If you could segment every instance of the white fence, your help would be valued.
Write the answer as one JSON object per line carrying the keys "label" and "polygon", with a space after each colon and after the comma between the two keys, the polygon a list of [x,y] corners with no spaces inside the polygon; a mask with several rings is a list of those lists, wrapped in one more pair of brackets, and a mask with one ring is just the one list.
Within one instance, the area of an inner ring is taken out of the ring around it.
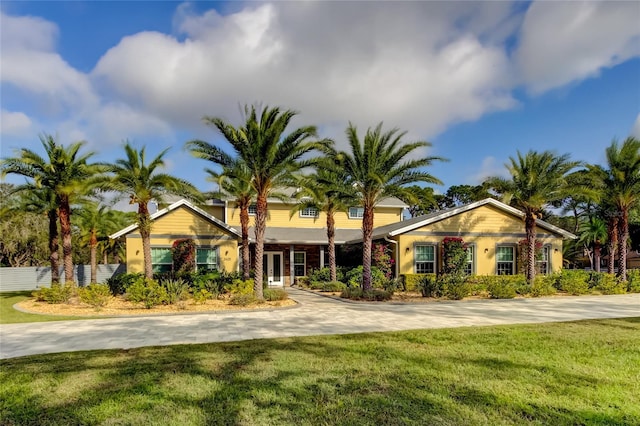
{"label": "white fence", "polygon": [[[14,268],[4,267],[0,268],[0,292],[32,290],[35,290],[41,287],[49,287],[51,282],[51,268],[47,266],[41,267],[24,267]],[[97,281],[100,283],[115,275],[126,272],[126,265],[122,264],[99,264],[97,272]],[[83,286],[89,284],[90,280],[90,265],[74,265],[74,280],[78,285]],[[64,282],[64,272],[61,267],[60,274],[61,282]]]}

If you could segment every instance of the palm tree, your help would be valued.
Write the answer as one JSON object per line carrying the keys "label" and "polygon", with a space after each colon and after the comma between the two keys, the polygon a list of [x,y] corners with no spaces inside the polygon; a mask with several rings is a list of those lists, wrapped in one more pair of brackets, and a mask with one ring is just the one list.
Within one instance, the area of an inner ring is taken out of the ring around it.
{"label": "palm tree", "polygon": [[221,172],[216,172],[210,169],[205,170],[210,175],[210,179],[218,183],[219,191],[220,195],[231,198],[240,211],[242,264],[243,276],[244,281],[250,279],[250,270],[251,266],[250,261],[249,232],[249,208],[255,196],[255,191],[251,183],[251,172],[242,161],[233,161],[225,166]]}
{"label": "palm tree", "polygon": [[350,152],[341,151],[334,154],[334,164],[343,169],[347,177],[344,183],[356,193],[357,200],[364,210],[362,227],[363,239],[363,278],[362,287],[365,292],[371,290],[371,262],[372,234],[374,222],[374,208],[382,200],[389,197],[397,197],[404,200],[412,198],[413,194],[408,185],[420,182],[441,184],[440,180],[420,168],[430,166],[434,160],[444,160],[443,158],[431,156],[413,159],[407,158],[418,149],[429,147],[430,143],[422,141],[405,143],[402,139],[406,133],[395,129],[386,132],[382,132],[382,122],[373,129],[368,129],[361,143],[355,126],[349,123],[346,133],[350,148]]}
{"label": "palm tree", "polygon": [[108,206],[102,205],[95,201],[84,203],[77,211],[78,223],[81,240],[90,250],[90,283],[97,283],[97,256],[98,244],[100,239],[104,240],[112,231],[117,230],[117,223],[113,220],[114,216]]}
{"label": "palm tree", "polygon": [[601,250],[602,246],[607,239],[607,225],[600,217],[591,217],[588,221],[582,224],[579,229],[580,233],[580,237],[579,241],[587,247],[593,247],[593,255],[592,264],[593,268],[596,272],[600,272],[600,268]]}
{"label": "palm tree", "polygon": [[344,197],[344,194],[348,188],[343,188],[344,183],[347,178],[343,169],[332,167],[332,164],[324,159],[320,159],[314,174],[305,176],[301,176],[298,185],[299,189],[295,196],[299,201],[292,210],[292,214],[305,209],[312,208],[326,214],[327,240],[328,244],[327,249],[329,259],[330,277],[330,281],[337,281],[337,271],[335,247],[335,214],[341,211],[344,211],[349,203]]}
{"label": "palm tree", "polygon": [[619,266],[618,275],[622,281],[626,281],[626,267],[627,245],[629,238],[629,211],[640,203],[640,140],[629,136],[620,147],[615,139],[606,150],[606,156],[608,168],[604,178],[604,185],[607,189],[612,203],[615,208],[613,215],[617,217],[618,255]]}
{"label": "palm tree", "polygon": [[1,169],[3,174],[11,173],[21,175],[31,179],[35,188],[47,188],[54,198],[60,225],[60,234],[62,238],[63,254],[63,260],[66,282],[73,282],[71,210],[72,203],[98,186],[105,166],[101,164],[89,164],[88,160],[95,154],[91,152],[80,155],[79,151],[84,146],[85,142],[76,142],[66,147],[57,143],[51,135],[42,135],[40,139],[48,158],[42,157],[33,151],[25,148],[19,150],[16,157],[2,160]]}
{"label": "palm tree", "polygon": [[168,174],[158,173],[159,169],[165,166],[163,158],[169,149],[164,150],[148,163],[146,163],[146,151],[145,147],[137,151],[129,142],[125,142],[124,147],[126,158],[116,160],[115,164],[109,167],[109,171],[114,174],[109,189],[129,196],[130,204],[138,204],[136,220],[143,244],[144,271],[146,277],[151,279],[153,275],[150,240],[151,228],[151,220],[148,205],[150,201],[155,200],[162,203],[164,195],[171,194],[181,196],[195,200],[200,200],[201,196],[198,190],[188,182]]}
{"label": "palm tree", "polygon": [[570,161],[570,156],[567,154],[559,156],[549,150],[541,153],[532,150],[524,155],[517,151],[517,158],[509,157],[510,163],[505,165],[511,175],[510,179],[495,177],[490,178],[484,183],[488,188],[492,188],[501,195],[504,202],[518,208],[524,212],[525,227],[527,243],[526,276],[531,285],[535,277],[535,258],[536,220],[542,217],[545,206],[560,201],[565,198],[571,189],[567,178],[571,170],[579,166],[580,162]]}
{"label": "palm tree", "polygon": [[120,263],[121,258],[125,257],[125,238],[121,237],[117,239],[108,238],[108,235],[112,234],[128,226],[133,221],[135,221],[136,214],[133,212],[125,212],[111,209],[106,212],[107,219],[104,224],[102,235],[107,236],[106,238],[98,238],[98,244],[101,251],[103,265],[109,263],[109,256],[112,256],[114,263]]}
{"label": "palm tree", "polygon": [[[262,299],[264,238],[268,208],[267,198],[277,189],[288,185],[293,179],[292,174],[313,163],[309,160],[301,160],[304,155],[320,147],[320,142],[309,140],[317,135],[315,126],[300,127],[285,135],[289,122],[298,113],[291,110],[282,111],[279,107],[259,107],[246,105],[244,109],[244,124],[239,127],[234,127],[221,117],[204,117],[205,123],[216,128],[231,145],[238,160],[244,163],[251,174],[251,183],[256,195],[254,281],[254,292],[257,299]],[[194,140],[186,143],[186,147],[197,157],[207,159],[225,167],[233,161],[232,157],[219,148],[206,142]]]}

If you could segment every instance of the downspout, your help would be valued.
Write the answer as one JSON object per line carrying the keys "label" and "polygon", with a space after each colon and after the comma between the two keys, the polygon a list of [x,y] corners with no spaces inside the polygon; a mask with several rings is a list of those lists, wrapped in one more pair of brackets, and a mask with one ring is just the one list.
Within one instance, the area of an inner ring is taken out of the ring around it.
{"label": "downspout", "polygon": [[386,236],[385,235],[384,240],[394,245],[395,245],[395,255],[396,253],[395,260],[395,278],[399,278],[399,249],[398,242],[393,240],[391,240]]}

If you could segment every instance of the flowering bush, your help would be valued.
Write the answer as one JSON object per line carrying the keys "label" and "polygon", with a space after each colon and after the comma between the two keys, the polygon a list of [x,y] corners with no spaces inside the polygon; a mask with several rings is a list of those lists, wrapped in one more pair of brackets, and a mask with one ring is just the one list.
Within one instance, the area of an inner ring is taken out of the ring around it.
{"label": "flowering bush", "polygon": [[447,237],[442,240],[443,270],[443,274],[461,274],[464,270],[467,258],[467,247],[462,238],[454,237]]}
{"label": "flowering bush", "polygon": [[193,239],[179,239],[174,241],[171,249],[173,266],[175,274],[190,273],[195,271],[196,261],[195,257],[196,247],[195,243]]}
{"label": "flowering bush", "polygon": [[373,244],[372,254],[373,264],[382,272],[387,280],[391,279],[393,275],[394,260],[391,256],[391,249],[387,245],[383,244]]}

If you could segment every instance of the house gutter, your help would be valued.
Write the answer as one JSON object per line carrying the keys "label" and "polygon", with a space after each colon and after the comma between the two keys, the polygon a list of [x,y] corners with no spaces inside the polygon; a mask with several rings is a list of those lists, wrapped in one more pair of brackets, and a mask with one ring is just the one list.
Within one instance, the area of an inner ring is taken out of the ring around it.
{"label": "house gutter", "polygon": [[399,276],[399,249],[398,242],[393,240],[391,240],[386,236],[385,235],[384,240],[394,245],[395,247],[395,277],[398,278]]}

